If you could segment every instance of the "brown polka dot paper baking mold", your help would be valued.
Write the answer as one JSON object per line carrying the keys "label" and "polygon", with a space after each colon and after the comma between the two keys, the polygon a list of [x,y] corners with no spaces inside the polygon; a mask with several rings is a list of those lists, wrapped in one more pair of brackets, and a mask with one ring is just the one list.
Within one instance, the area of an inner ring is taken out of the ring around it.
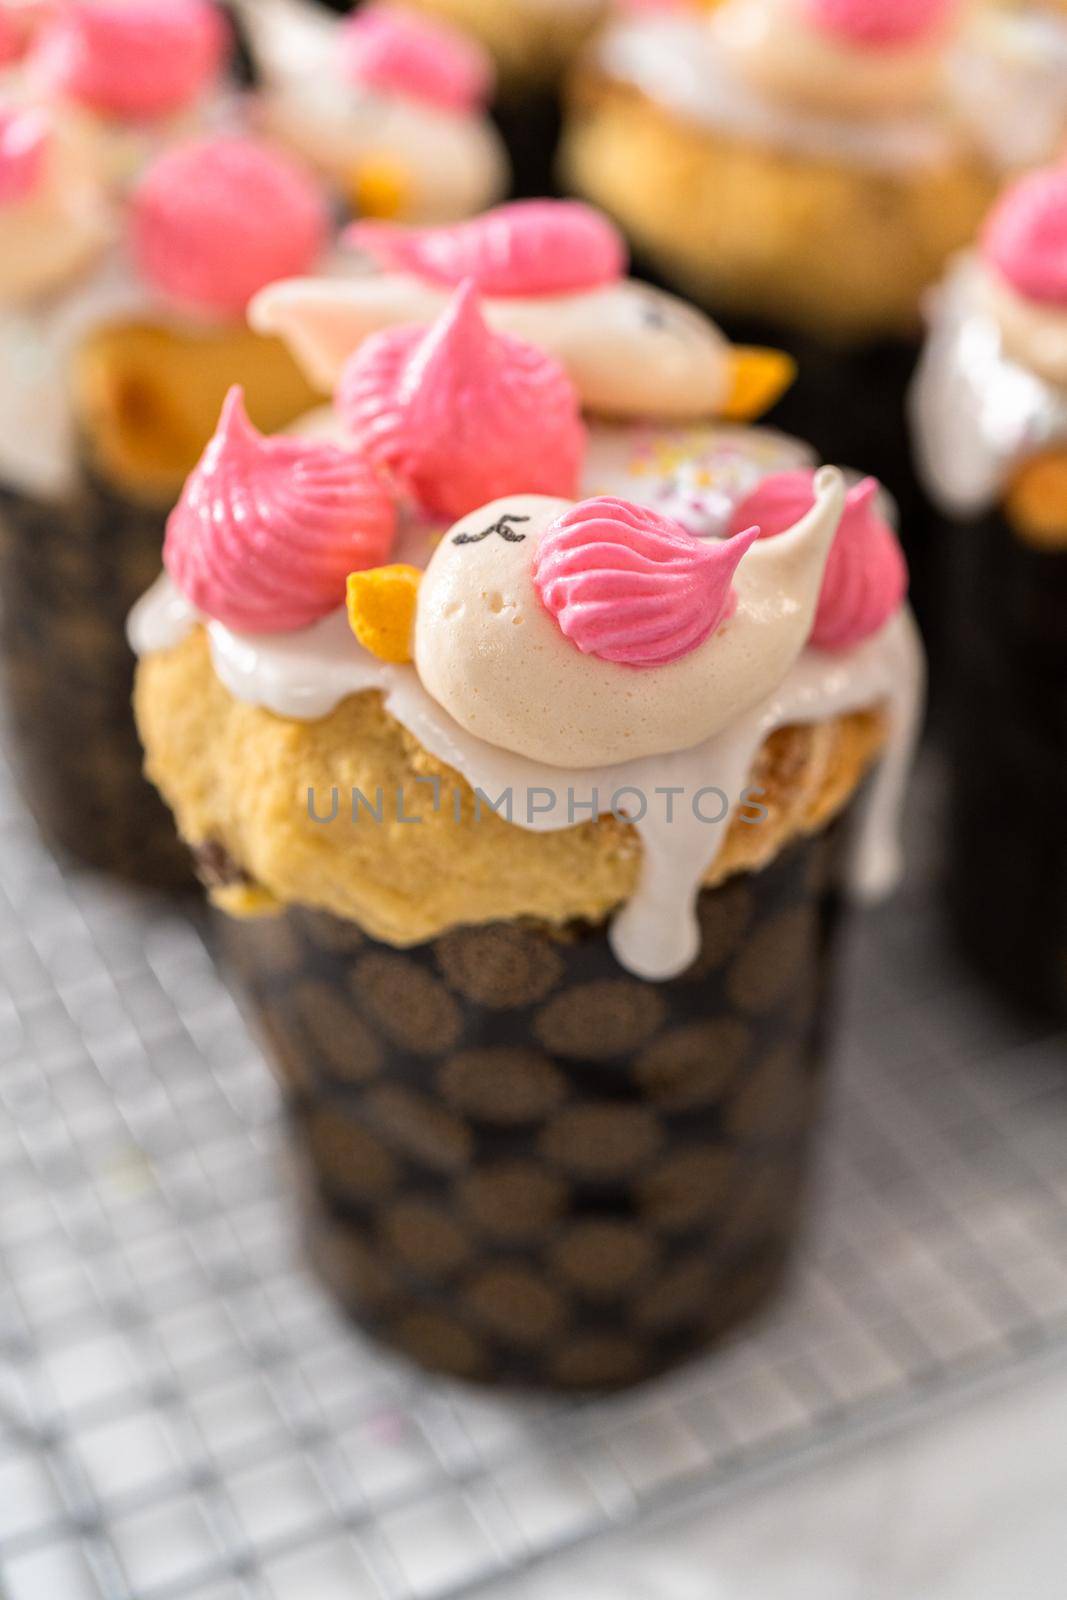
{"label": "brown polka dot paper baking mold", "polygon": [[391,950],[327,915],[294,909],[279,919],[224,924],[224,941],[271,1049],[289,1104],[310,1246],[319,1271],[364,1329],[427,1368],[473,1380],[546,1388],[605,1389],[640,1382],[699,1352],[763,1304],[782,1279],[798,1229],[805,1169],[820,1090],[822,1025],[843,834],[840,822],[825,834],[794,845],[766,869],[704,892],[700,905],[703,947],[691,970],[666,984],[646,984],[617,966],[603,928],[551,929],[521,922],[458,929],[413,950]]}
{"label": "brown polka dot paper baking mold", "polygon": [[47,842],[86,864],[153,887],[193,887],[191,863],[164,804],[142,774],[142,755],[131,708],[135,660],[125,639],[128,610],[159,574],[165,515],[160,508],[129,503],[85,470],[76,489],[62,500],[43,500],[8,486],[0,486],[0,635],[11,736],[8,744],[24,796]]}

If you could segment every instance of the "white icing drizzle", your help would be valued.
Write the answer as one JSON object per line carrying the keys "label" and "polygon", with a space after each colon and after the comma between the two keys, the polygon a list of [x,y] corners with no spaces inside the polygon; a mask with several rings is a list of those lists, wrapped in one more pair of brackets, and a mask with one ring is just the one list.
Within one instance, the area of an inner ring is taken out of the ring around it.
{"label": "white icing drizzle", "polygon": [[[214,621],[206,624],[215,672],[233,698],[297,720],[326,716],[349,694],[379,690],[388,711],[430,752],[493,802],[510,790],[512,822],[535,831],[553,831],[589,818],[595,792],[598,810],[607,811],[620,790],[635,788],[648,799],[646,815],[633,821],[643,843],[639,888],[614,919],[610,940],[620,964],[641,977],[662,981],[686,969],[698,950],[696,903],[702,880],[723,845],[729,821],[701,821],[691,800],[703,789],[721,790],[732,807],[739,801],[760,748],[771,733],[787,724],[824,721],[850,711],[885,705],[890,719],[889,741],[867,801],[851,875],[852,891],[865,898],[889,891],[900,870],[899,815],[923,706],[924,670],[922,646],[909,612],[901,611],[879,634],[846,653],[805,651],[776,690],[720,734],[695,748],[596,769],[564,769],[514,755],[467,733],[424,689],[413,666],[385,664],[358,646],[342,609],[299,633],[257,637],[237,635]],[[594,430],[586,492],[621,492],[662,505],[684,459],[688,475],[704,476],[711,516],[707,531],[719,531],[726,514],[714,504],[717,489],[735,502],[765,474],[811,461],[806,446],[766,430],[665,430],[604,427]],[[174,647],[201,621],[164,574],[134,609],[129,622],[130,643],[139,656]],[[433,531],[415,526],[405,533],[403,559],[424,562]],[[703,812],[722,809],[716,800],[705,800]],[[671,806],[662,791],[681,790]]]}
{"label": "white icing drizzle", "polygon": [[903,114],[863,117],[836,116],[772,101],[744,83],[720,51],[705,17],[695,16],[658,16],[625,20],[607,31],[598,45],[597,61],[607,74],[632,84],[646,95],[705,127],[778,149],[799,151],[814,158],[890,170],[936,163],[950,154],[954,144],[943,118],[911,108]]}
{"label": "white icing drizzle", "polygon": [[[889,742],[865,809],[850,880],[854,894],[867,899],[891,889],[900,869],[899,814],[921,717],[924,681],[923,653],[914,621],[905,609],[876,636],[842,655],[806,650],[778,689],[724,732],[693,749],[597,769],[564,769],[514,755],[466,733],[425,691],[413,666],[392,666],[375,659],[355,642],[342,611],[301,633],[257,638],[237,635],[211,621],[207,627],[215,673],[234,698],[301,721],[324,717],[351,693],[382,691],[385,707],[425,748],[493,802],[510,790],[513,822],[539,832],[563,828],[590,817],[594,796],[601,811],[624,789],[636,789],[648,799],[647,815],[635,823],[643,844],[641,879],[634,895],[613,921],[610,940],[619,963],[639,976],[656,981],[674,977],[691,963],[698,951],[696,904],[701,882],[724,843],[728,825],[700,820],[692,800],[702,789],[718,789],[735,805],[745,787],[757,753],[770,733],[788,724],[827,720],[843,713],[885,704],[890,718]],[[130,640],[140,653],[174,645],[198,620],[164,575],[138,606],[131,619]],[[679,790],[670,816],[664,790]],[[702,801],[704,814],[720,804]]]}
{"label": "white icing drizzle", "polygon": [[985,288],[984,271],[974,256],[961,258],[930,304],[930,332],[917,373],[910,400],[917,459],[930,494],[950,515],[973,516],[995,504],[1014,466],[1031,454],[1067,440],[1067,389],[1056,387],[1009,357]]}

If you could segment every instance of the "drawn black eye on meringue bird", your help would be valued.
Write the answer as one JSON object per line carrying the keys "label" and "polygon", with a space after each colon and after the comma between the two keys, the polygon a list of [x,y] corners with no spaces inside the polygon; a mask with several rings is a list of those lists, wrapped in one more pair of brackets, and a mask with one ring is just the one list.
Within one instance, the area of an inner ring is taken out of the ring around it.
{"label": "drawn black eye on meringue bird", "polygon": [[524,201],[506,205],[455,226],[421,229],[376,222],[355,224],[346,239],[380,270],[324,279],[295,279],[273,285],[254,299],[249,318],[256,331],[282,336],[314,384],[332,391],[350,354],[370,335],[397,324],[427,324],[437,320],[458,284],[473,281],[489,325],[556,356],[569,372],[585,409],[615,417],[656,417],[662,421],[753,420],[767,410],[793,381],[796,368],[789,357],[775,350],[732,346],[711,319],[679,298],[626,277],[626,247],[614,226],[596,210],[576,201]]}
{"label": "drawn black eye on meringue bird", "polygon": [[[808,642],[828,556],[845,507],[845,482],[836,468],[817,473],[812,508],[790,529],[763,541],[754,527],[726,541],[702,541],[652,509],[607,497],[575,503],[542,496],[508,496],[461,519],[440,542],[413,595],[411,570],[364,575],[349,598],[352,629],[369,648],[388,634],[396,662],[396,629],[384,613],[404,610],[409,649],[424,689],[468,732],[496,746],[557,767],[588,768],[689,748],[713,737],[775,690]],[[522,529],[522,540],[494,536],[501,526]]]}

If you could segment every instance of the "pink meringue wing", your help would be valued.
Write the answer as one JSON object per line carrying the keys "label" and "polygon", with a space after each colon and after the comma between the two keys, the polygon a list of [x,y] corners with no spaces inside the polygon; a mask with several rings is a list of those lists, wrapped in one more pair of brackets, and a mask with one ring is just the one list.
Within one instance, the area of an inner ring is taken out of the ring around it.
{"label": "pink meringue wing", "polygon": [[698,541],[679,524],[649,509],[608,496],[580,502],[555,521],[545,533],[534,559],[533,581],[539,597],[564,634],[582,653],[630,667],[659,667],[681,659],[705,643],[733,608],[732,579],[740,561],[759,533],[751,527],[728,541]]}
{"label": "pink meringue wing", "polygon": [[202,613],[238,631],[272,633],[304,628],[343,604],[348,573],[385,562],[395,534],[396,510],[378,473],[358,455],[329,444],[261,435],[248,419],[239,387],[227,396],[218,428],[167,523],[163,564],[182,594]]}
{"label": "pink meringue wing", "polygon": [[571,497],[576,492],[586,441],[576,391],[564,368],[552,357],[519,340],[490,331],[480,313],[473,282],[462,285],[441,318],[431,328],[401,327],[386,330],[367,340],[346,364],[336,396],[337,408],[354,443],[427,512],[454,520],[506,494],[533,493]]}
{"label": "pink meringue wing", "polygon": [[384,264],[451,287],[471,279],[483,295],[504,297],[554,295],[594,288],[620,280],[627,270],[627,250],[619,232],[602,214],[578,201],[516,201],[454,226],[421,229],[376,222],[355,223],[346,233],[346,240]]}
{"label": "pink meringue wing", "polygon": [[[895,532],[879,513],[877,503],[879,484],[869,477],[850,490],[841,523],[829,556],[809,644],[827,652],[852,648],[881,629],[903,604],[908,588],[907,563]],[[769,475],[735,510],[731,526],[734,530],[758,522],[761,537],[775,537],[797,524],[815,505],[814,474],[807,471]]]}

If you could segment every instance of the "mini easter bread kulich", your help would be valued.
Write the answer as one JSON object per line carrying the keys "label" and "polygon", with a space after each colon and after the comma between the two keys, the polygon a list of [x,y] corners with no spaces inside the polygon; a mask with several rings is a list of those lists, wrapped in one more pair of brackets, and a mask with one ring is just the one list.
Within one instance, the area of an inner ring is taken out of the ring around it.
{"label": "mini easter bread kulich", "polygon": [[124,638],[125,614],[156,569],[166,514],[212,433],[226,389],[237,378],[259,426],[277,430],[305,411],[317,396],[281,341],[250,332],[243,317],[248,297],[280,273],[312,269],[323,257],[331,233],[328,203],[315,178],[284,151],[238,133],[213,134],[175,145],[152,158],[132,187],[116,188],[106,147],[59,102],[0,110],[0,593],[7,692],[23,789],[48,839],[93,864],[158,884],[191,878],[168,816],[145,781],[129,710],[134,663]]}
{"label": "mini easter bread kulich", "polygon": [[604,32],[577,73],[564,143],[564,163],[573,187],[610,211],[663,269],[714,307],[779,320],[816,333],[861,340],[915,333],[922,290],[936,279],[947,257],[971,239],[1006,170],[1054,154],[1067,116],[1067,77],[1050,86],[1056,116],[1036,109],[1036,97],[1001,56],[999,40],[971,23],[969,9],[955,0],[841,0],[726,0],[711,12],[623,18]]}
{"label": "mini easter bread kulich", "polygon": [[[797,750],[837,751],[849,772],[845,783],[798,755],[806,790],[789,830],[817,826],[857,783],[876,747],[889,738],[865,870],[873,882],[889,872],[883,831],[914,737],[921,673],[896,542],[866,486],[850,494],[834,470],[812,480],[805,448],[776,434],[709,421],[732,396],[730,349],[708,324],[705,341],[676,337],[667,296],[649,299],[655,317],[634,319],[641,378],[617,393],[621,413],[665,387],[655,364],[689,367],[690,414],[660,425],[582,420],[580,369],[593,390],[625,358],[626,288],[613,257],[608,286],[580,292],[622,307],[570,343],[575,298],[561,233],[576,223],[585,262],[596,219],[565,206],[491,218],[483,278],[500,269],[562,275],[562,292],[478,302],[474,233],[464,237],[468,276],[451,295],[399,279],[446,305],[435,323],[383,327],[340,363],[336,443],[255,441],[235,400],[169,524],[165,578],[133,617],[133,637],[143,656],[137,706],[151,774],[171,803],[189,843],[233,864],[223,899],[312,903],[357,920],[376,937],[409,945],[467,918],[601,919],[642,882],[621,918],[623,959],[648,978],[673,974],[694,958],[696,893],[715,866],[727,830],[613,818],[568,827],[568,790],[590,799],[672,771],[688,792],[710,771],[731,794],[729,816],[771,737],[795,724],[824,724],[821,736],[798,732]],[[300,452],[348,451],[402,499],[400,546],[393,565],[350,560],[345,519],[302,497]],[[406,789],[443,768],[454,777],[467,827],[443,815],[411,844],[403,828],[375,830],[371,849],[357,828],[320,828],[301,801],[310,786]],[[299,287],[312,324],[293,339],[319,363],[350,345],[366,280],[349,283],[331,342],[313,284]],[[475,789],[554,792],[553,808],[482,829],[470,823]],[[546,331],[538,346],[489,325],[495,307],[534,317]],[[304,541],[308,541],[307,577],[330,576],[296,632],[290,588],[303,589]],[[268,464],[279,449],[296,464],[268,491]],[[736,512],[763,487],[746,527],[727,539]],[[777,517],[774,537],[756,538],[760,508]],[[805,648],[823,625],[831,648]],[[346,560],[353,636],[344,614]],[[455,235],[438,240],[447,266]],[[365,732],[349,744],[353,715]]]}
{"label": "mini easter bread kulich", "polygon": [[375,0],[342,20],[309,0],[245,0],[239,9],[246,24],[261,84],[257,100],[265,128],[302,155],[327,177],[358,215],[430,223],[453,221],[481,210],[507,191],[509,175],[506,151],[486,112],[494,82],[493,62],[481,45],[445,24],[421,16],[404,5]]}
{"label": "mini easter bread kulich", "polygon": [[1067,852],[1062,825],[1067,799],[1064,739],[1067,722],[1067,166],[1036,170],[1008,188],[991,214],[976,249],[958,259],[930,304],[928,337],[912,396],[911,417],[918,463],[929,493],[944,515],[954,620],[952,763],[953,828],[949,848],[951,904],[962,944],[994,982],[1026,1000],[1067,1015]]}
{"label": "mini easter bread kulich", "polygon": [[[904,601],[906,570],[876,485],[814,467],[806,447],[778,433],[716,419],[745,364],[706,321],[626,285],[616,236],[594,216],[566,207],[510,210],[466,231],[401,237],[421,271],[381,276],[430,301],[427,319],[354,326],[367,302],[343,297],[335,328],[308,284],[297,348],[335,367],[335,409],[283,439],[250,427],[236,393],[168,524],[163,575],[130,618],[146,769],[170,803],[229,927],[226,938],[283,1076],[315,1215],[315,1258],[364,1326],[431,1368],[487,1380],[595,1389],[645,1379],[691,1354],[767,1298],[789,1257],[818,1085],[821,1014],[845,815],[868,775],[872,784],[852,882],[885,889],[896,867],[894,825],[921,701],[922,656]],[[673,394],[670,421],[603,420],[581,402],[619,371],[617,412],[639,409],[626,351],[648,394]],[[507,325],[515,313],[542,331],[536,343]],[[574,303],[593,307],[579,339]]]}

